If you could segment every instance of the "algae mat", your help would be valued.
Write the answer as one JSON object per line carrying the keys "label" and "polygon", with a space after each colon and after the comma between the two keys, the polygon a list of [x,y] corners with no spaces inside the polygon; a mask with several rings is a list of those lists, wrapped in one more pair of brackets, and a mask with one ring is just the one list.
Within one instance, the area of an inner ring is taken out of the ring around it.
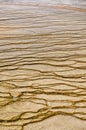
{"label": "algae mat", "polygon": [[1,1],[0,8],[0,130],[86,130],[86,12],[85,3],[76,3],[80,1],[74,2],[66,4],[68,5],[63,5],[63,3],[56,4],[51,2],[52,3],[46,2],[33,0],[21,1],[13,1],[9,0],[7,1]]}

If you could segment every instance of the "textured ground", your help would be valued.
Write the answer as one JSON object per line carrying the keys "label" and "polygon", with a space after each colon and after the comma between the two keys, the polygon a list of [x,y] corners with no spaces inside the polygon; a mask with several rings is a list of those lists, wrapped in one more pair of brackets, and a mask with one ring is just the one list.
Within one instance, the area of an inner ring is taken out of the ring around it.
{"label": "textured ground", "polygon": [[82,7],[78,7],[62,6],[40,4],[40,6],[35,3],[14,3],[10,2],[0,4],[0,130],[86,130],[86,9]]}

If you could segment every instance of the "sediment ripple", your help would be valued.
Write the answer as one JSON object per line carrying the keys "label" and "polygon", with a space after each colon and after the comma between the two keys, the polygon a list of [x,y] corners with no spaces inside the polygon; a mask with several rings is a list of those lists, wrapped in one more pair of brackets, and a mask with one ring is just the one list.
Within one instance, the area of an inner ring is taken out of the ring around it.
{"label": "sediment ripple", "polygon": [[[16,2],[10,3],[10,1],[7,5],[3,2],[0,6],[0,68],[0,130],[52,130],[74,130],[72,129],[81,130],[86,130],[86,11],[81,11],[79,6],[79,10],[71,7],[64,8],[60,6],[56,8],[52,7],[48,5],[44,6],[37,6],[31,2],[26,7],[23,2],[22,5]],[[62,122],[66,122],[63,126]],[[72,126],[69,125],[71,121]]]}

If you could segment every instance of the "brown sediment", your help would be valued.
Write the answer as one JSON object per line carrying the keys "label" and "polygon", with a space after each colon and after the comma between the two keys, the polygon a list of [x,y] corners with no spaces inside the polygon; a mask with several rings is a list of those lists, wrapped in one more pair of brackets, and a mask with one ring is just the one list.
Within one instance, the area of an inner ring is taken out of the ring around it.
{"label": "brown sediment", "polygon": [[[11,8],[10,11],[3,6],[2,11],[4,18],[1,15],[0,26],[0,80],[0,130],[55,130],[85,130],[86,128],[86,17],[85,10],[80,8],[71,7],[67,6],[58,6],[57,10],[53,10],[54,6],[49,6],[52,10],[40,7],[34,6],[28,6],[28,8],[22,5],[22,7],[17,8]],[[59,8],[63,9],[63,8],[67,9],[66,11],[58,9]],[[22,15],[23,10],[25,14]],[[74,10],[73,12],[70,10]]]}
{"label": "brown sediment", "polygon": [[70,10],[82,12],[86,12],[86,9],[81,7],[76,7],[68,5],[59,5],[55,6],[50,6],[52,7],[60,9],[63,9]]}

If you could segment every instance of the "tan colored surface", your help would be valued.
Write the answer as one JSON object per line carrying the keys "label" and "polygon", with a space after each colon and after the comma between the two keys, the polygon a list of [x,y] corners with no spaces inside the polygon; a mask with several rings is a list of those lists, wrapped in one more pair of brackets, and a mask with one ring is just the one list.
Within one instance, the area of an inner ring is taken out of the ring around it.
{"label": "tan colored surface", "polygon": [[[23,4],[8,3],[6,6],[6,2],[0,5],[0,60],[0,130],[86,130],[86,12],[78,10],[75,6],[70,8],[67,4],[67,8],[63,9],[63,6],[59,6],[60,8],[52,6],[42,5],[37,6],[37,5],[31,3],[27,5]],[[83,8],[82,6],[78,8]]]}

